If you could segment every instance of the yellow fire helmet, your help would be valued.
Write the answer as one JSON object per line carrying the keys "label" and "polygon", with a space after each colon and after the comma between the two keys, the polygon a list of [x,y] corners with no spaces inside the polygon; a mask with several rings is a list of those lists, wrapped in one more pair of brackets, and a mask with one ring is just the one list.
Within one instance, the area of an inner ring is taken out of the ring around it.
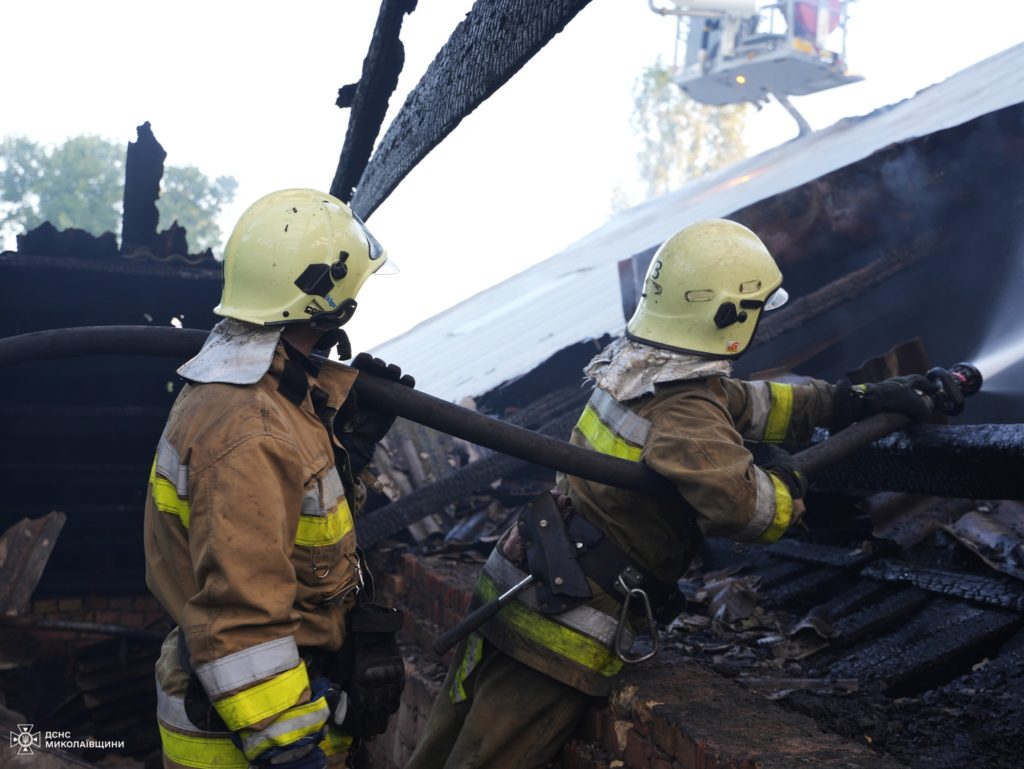
{"label": "yellow fire helmet", "polygon": [[222,298],[214,313],[267,327],[309,322],[326,329],[342,325],[351,317],[356,307],[355,297],[367,278],[387,262],[386,252],[361,221],[344,202],[328,194],[310,189],[287,189],[272,193],[256,201],[244,212],[232,233],[225,249]]}
{"label": "yellow fire helmet", "polygon": [[669,238],[656,252],[647,273],[639,305],[626,327],[626,336],[632,340],[672,351],[729,359],[737,358],[746,350],[756,330],[762,312],[782,306],[789,297],[781,287],[782,274],[763,242],[748,228],[730,220],[714,219],[694,223]]}

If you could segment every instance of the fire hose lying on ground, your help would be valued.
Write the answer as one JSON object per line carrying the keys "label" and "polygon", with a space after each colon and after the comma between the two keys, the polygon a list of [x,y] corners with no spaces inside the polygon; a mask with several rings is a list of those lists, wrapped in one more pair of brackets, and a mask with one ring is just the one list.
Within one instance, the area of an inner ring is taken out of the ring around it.
{"label": "fire hose lying on ground", "polygon": [[[672,484],[643,464],[601,454],[484,415],[362,371],[353,385],[361,402],[386,409],[428,427],[547,468],[609,485],[656,495],[675,493]],[[153,356],[186,359],[198,353],[209,332],[204,330],[145,326],[98,326],[41,331],[0,339],[0,366],[54,359],[103,355]],[[833,436],[793,456],[799,471],[810,476],[838,462],[876,440],[906,427],[910,420],[901,414],[878,414],[854,424]],[[950,415],[962,412],[964,398],[979,392],[983,378],[976,367],[961,362],[948,369],[934,368],[927,375],[940,389],[930,397],[934,411]],[[532,576],[516,585],[490,603],[483,606],[436,640],[434,649],[441,654],[494,615],[507,602],[534,583]],[[319,362],[328,365],[344,365],[324,359]]]}

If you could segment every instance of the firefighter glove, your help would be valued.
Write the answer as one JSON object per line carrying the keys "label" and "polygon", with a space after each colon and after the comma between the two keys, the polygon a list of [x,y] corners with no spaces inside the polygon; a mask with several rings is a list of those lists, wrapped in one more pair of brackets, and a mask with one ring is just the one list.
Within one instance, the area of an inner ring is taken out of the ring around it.
{"label": "firefighter glove", "polygon": [[389,717],[399,709],[405,682],[404,663],[397,644],[396,635],[403,623],[403,612],[370,603],[364,603],[353,608],[348,615],[346,639],[329,674],[341,683],[341,687],[347,694],[347,707],[341,729],[347,733],[366,740],[372,739],[386,730]]}
{"label": "firefighter glove", "polygon": [[778,446],[771,444],[762,444],[758,450],[762,459],[760,466],[780,479],[786,486],[793,500],[803,498],[806,494],[808,486],[807,476],[799,470],[791,454]]}
{"label": "firefighter glove", "polygon": [[[334,420],[334,432],[347,451],[353,475],[357,475],[370,464],[376,445],[388,432],[396,418],[395,412],[378,406],[372,407],[359,403],[356,393],[353,389],[349,394]],[[350,364],[355,368],[411,388],[416,385],[413,376],[402,374],[400,367],[385,362],[366,353],[360,353]]]}
{"label": "firefighter glove", "polygon": [[936,393],[940,386],[922,375],[915,374],[890,378],[878,383],[852,385],[844,382],[837,385],[834,404],[833,430],[842,429],[851,423],[879,413],[890,412],[902,414],[916,422],[925,421],[932,414],[932,402],[926,397]]}

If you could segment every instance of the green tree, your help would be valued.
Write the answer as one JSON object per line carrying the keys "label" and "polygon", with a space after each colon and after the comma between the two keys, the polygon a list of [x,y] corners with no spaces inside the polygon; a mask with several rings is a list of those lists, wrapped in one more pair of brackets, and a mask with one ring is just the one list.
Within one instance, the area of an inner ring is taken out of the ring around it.
{"label": "green tree", "polygon": [[[47,147],[24,137],[5,137],[0,144],[0,239],[31,229],[47,220],[60,229],[76,227],[98,235],[108,231],[119,234],[122,213],[125,147],[101,137],[84,135],[70,138],[60,145]],[[190,249],[194,251],[219,247],[222,235],[215,219],[223,206],[233,200],[237,184],[233,177],[224,176],[211,180],[196,168],[167,166],[164,173],[161,198],[158,202],[162,229],[175,220],[188,229]]]}
{"label": "green tree", "polygon": [[[630,123],[639,141],[638,174],[643,184],[645,199],[676,189],[690,180],[745,158],[746,148],[743,139],[744,123],[750,107],[746,104],[722,106],[705,105],[690,98],[672,80],[672,70],[659,59],[653,66],[646,68],[634,84],[634,109]],[[617,210],[629,204],[629,196],[620,188],[615,194],[613,205]]]}
{"label": "green tree", "polygon": [[232,176],[221,176],[212,180],[194,166],[178,167],[165,167],[158,207],[164,227],[174,220],[187,229],[190,246],[193,250],[219,247],[221,240],[221,232],[216,219],[223,204],[233,201],[238,184]]}

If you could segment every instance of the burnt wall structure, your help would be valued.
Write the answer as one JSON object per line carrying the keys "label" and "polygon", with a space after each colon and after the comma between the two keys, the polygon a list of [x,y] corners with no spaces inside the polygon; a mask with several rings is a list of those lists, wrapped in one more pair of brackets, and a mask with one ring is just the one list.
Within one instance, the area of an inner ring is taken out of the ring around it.
{"label": "burnt wall structure", "polygon": [[[68,519],[42,579],[37,595],[143,590],[142,507],[154,449],[181,382],[174,371],[181,362],[163,358],[94,357],[34,363],[5,368],[0,383],[0,421],[5,439],[0,444],[0,485],[5,491],[0,514],[0,531],[23,517],[38,517],[56,509],[66,513]],[[218,320],[211,312],[220,295],[220,270],[190,265],[179,259],[162,260],[149,256],[130,258],[109,254],[80,257],[6,252],[0,255],[0,276],[5,309],[0,319],[0,337],[46,329],[88,325],[123,324],[169,325],[173,317],[192,327],[209,328]]]}

